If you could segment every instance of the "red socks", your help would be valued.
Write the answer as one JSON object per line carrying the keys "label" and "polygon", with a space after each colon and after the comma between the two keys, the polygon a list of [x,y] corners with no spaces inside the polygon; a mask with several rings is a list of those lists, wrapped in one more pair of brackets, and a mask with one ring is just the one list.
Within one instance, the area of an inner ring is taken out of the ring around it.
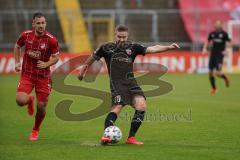
{"label": "red socks", "polygon": [[34,130],[39,131],[40,127],[40,126],[42,122],[45,117],[46,113],[43,114],[38,111],[37,112],[35,118],[35,123],[33,129]]}

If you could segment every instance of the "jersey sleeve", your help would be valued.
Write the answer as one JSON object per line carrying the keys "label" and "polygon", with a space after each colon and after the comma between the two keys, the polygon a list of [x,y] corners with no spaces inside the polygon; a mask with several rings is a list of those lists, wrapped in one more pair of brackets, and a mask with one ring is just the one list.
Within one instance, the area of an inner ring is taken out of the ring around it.
{"label": "jersey sleeve", "polygon": [[19,47],[23,47],[24,46],[26,41],[26,37],[27,37],[25,32],[21,33],[16,42],[16,46],[17,44]]}
{"label": "jersey sleeve", "polygon": [[228,33],[225,33],[225,40],[229,42],[231,41],[230,37],[229,37]]}
{"label": "jersey sleeve", "polygon": [[136,55],[143,55],[143,57],[146,53],[146,51],[147,47],[136,43],[133,45],[134,50]]}
{"label": "jersey sleeve", "polygon": [[209,33],[208,37],[208,41],[211,41],[213,38],[213,33],[211,33],[213,32]]}
{"label": "jersey sleeve", "polygon": [[94,51],[92,55],[94,59],[98,61],[99,60],[103,57],[104,57],[104,53],[103,46],[98,47],[95,51]]}
{"label": "jersey sleeve", "polygon": [[50,50],[51,54],[58,54],[59,52],[59,46],[58,42],[56,38],[52,38],[50,42]]}

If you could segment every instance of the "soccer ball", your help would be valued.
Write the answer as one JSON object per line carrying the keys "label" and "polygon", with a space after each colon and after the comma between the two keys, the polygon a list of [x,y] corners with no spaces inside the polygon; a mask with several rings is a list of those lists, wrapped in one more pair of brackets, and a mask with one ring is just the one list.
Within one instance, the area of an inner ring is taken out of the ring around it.
{"label": "soccer ball", "polygon": [[122,133],[120,129],[118,127],[114,126],[110,126],[106,128],[104,132],[104,136],[107,137],[108,137],[113,141],[110,143],[115,143],[119,142],[122,137]]}

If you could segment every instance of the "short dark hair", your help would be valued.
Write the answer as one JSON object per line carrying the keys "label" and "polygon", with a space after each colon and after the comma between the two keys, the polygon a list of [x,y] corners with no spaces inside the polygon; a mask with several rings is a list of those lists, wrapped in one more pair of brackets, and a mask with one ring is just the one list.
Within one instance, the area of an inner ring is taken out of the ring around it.
{"label": "short dark hair", "polygon": [[128,32],[128,27],[125,25],[119,24],[121,25],[116,26],[116,27],[115,31],[120,32]]}
{"label": "short dark hair", "polygon": [[36,18],[46,17],[42,14],[44,13],[38,12],[37,12],[33,14],[33,20]]}

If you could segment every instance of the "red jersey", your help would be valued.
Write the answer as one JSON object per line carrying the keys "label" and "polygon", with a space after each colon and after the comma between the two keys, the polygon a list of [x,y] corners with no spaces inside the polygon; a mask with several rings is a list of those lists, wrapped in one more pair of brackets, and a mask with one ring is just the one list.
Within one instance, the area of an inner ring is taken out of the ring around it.
{"label": "red jersey", "polygon": [[19,47],[21,47],[25,46],[22,68],[22,74],[27,75],[31,77],[39,77],[37,76],[45,77],[50,77],[50,67],[42,69],[38,68],[37,67],[37,62],[40,60],[45,62],[49,61],[50,58],[52,54],[58,54],[59,52],[59,48],[57,39],[52,35],[46,31],[45,31],[43,35],[39,36],[35,35],[35,31],[33,30],[29,30],[22,32],[16,43]]}

